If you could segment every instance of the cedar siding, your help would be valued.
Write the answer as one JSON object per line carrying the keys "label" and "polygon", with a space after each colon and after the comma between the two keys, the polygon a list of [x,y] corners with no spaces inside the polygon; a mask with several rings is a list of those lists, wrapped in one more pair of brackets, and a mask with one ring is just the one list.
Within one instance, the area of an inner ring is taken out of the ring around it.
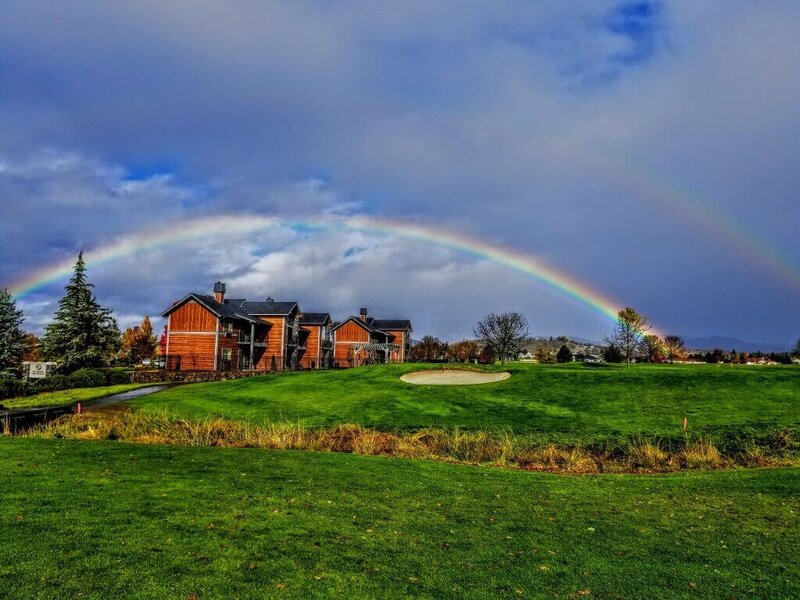
{"label": "cedar siding", "polygon": [[334,364],[338,367],[343,367],[356,366],[358,363],[357,357],[354,356],[353,345],[357,343],[366,343],[370,342],[371,336],[370,331],[358,320],[353,318],[339,325],[335,330],[334,345]]}
{"label": "cedar siding", "polygon": [[385,332],[388,333],[392,342],[401,346],[401,350],[392,350],[390,353],[390,357],[389,362],[404,362],[406,359],[406,348],[408,340],[407,332],[404,330],[389,330]]}
{"label": "cedar siding", "polygon": [[301,326],[301,345],[305,348],[302,353],[300,360],[300,367],[306,369],[317,368],[321,363],[320,357],[321,355],[321,326]]}
{"label": "cedar siding", "polygon": [[267,332],[263,339],[264,347],[263,351],[257,357],[256,370],[267,370],[271,369],[272,356],[275,356],[276,367],[280,369],[286,364],[286,350],[285,343],[287,336],[287,325],[285,317],[271,316],[258,316],[258,320],[268,325]]}
{"label": "cedar siding", "polygon": [[170,314],[169,330],[177,332],[198,332],[202,331],[211,332],[215,332],[217,324],[217,317],[210,311],[195,300],[189,300],[182,305]]}
{"label": "cedar siding", "polygon": [[412,328],[410,321],[405,319],[379,320],[368,316],[367,309],[363,308],[359,317],[352,316],[334,327],[334,365],[340,367],[347,367],[378,362],[404,362],[408,356]]}

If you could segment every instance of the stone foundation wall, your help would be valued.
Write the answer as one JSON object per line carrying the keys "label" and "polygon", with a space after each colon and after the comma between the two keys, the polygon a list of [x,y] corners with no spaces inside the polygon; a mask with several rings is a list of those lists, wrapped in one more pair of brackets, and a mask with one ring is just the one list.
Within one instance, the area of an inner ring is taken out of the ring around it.
{"label": "stone foundation wall", "polygon": [[179,382],[188,383],[207,382],[237,379],[258,376],[272,375],[273,373],[261,371],[142,371],[133,373],[131,379],[132,383],[166,383]]}

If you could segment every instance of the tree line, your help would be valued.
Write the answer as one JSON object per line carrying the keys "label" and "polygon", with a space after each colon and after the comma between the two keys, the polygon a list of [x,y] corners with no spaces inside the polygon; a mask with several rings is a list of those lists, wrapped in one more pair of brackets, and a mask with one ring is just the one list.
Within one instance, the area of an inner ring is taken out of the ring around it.
{"label": "tree line", "polygon": [[46,326],[44,336],[40,339],[34,334],[23,330],[24,314],[16,305],[16,301],[7,289],[0,289],[0,377],[22,377],[22,362],[47,360],[58,363],[57,372],[64,374],[70,374],[80,369],[106,367],[114,363],[137,364],[143,360],[154,356],[158,345],[149,317],[145,317],[140,325],[128,328],[121,334],[112,310],[98,303],[93,291],[94,286],[88,280],[82,251],[78,256],[70,279],[65,288],[52,322]]}
{"label": "tree line", "polygon": [[[694,360],[712,363],[725,362],[736,364],[762,359],[791,365],[791,356],[800,357],[800,338],[790,352],[764,354],[759,352],[750,354],[733,350],[729,353],[718,349],[703,353],[690,353],[682,337],[675,335],[660,336],[652,332],[652,326],[648,318],[631,307],[626,307],[617,313],[615,324],[611,333],[604,338],[605,346],[602,352],[602,358],[605,362],[630,364],[634,362],[655,363]],[[503,363],[524,353],[526,348],[532,343],[527,319],[518,312],[489,313],[474,326],[473,333],[475,338],[449,344],[433,336],[427,336],[411,347],[409,359],[415,361],[490,362],[499,361]],[[573,360],[590,358],[573,352],[566,337],[556,339],[561,345],[556,353],[542,343],[536,348],[532,357],[540,363],[567,363]]]}

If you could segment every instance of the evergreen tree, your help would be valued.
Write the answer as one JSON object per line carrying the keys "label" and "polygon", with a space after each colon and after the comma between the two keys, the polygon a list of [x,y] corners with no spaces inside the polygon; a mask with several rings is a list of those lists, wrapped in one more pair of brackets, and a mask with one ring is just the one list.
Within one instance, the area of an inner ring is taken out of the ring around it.
{"label": "evergreen tree", "polygon": [[105,366],[119,345],[120,339],[119,329],[110,309],[102,307],[96,300],[92,292],[93,285],[87,281],[85,264],[82,251],[78,257],[71,279],[65,287],[65,294],[59,302],[59,308],[52,323],[47,326],[43,344],[44,353],[49,358],[59,361],[59,369],[68,374],[80,368]]}
{"label": "evergreen tree", "polygon": [[21,329],[21,325],[24,319],[22,311],[17,309],[15,301],[7,289],[0,289],[0,376],[20,376],[22,359],[25,348],[25,334]]}
{"label": "evergreen tree", "polygon": [[612,343],[604,350],[603,355],[605,361],[609,363],[620,363],[623,361],[624,357],[619,347]]}
{"label": "evergreen tree", "polygon": [[562,363],[572,362],[573,354],[567,345],[563,344],[559,350],[556,356],[557,362]]}

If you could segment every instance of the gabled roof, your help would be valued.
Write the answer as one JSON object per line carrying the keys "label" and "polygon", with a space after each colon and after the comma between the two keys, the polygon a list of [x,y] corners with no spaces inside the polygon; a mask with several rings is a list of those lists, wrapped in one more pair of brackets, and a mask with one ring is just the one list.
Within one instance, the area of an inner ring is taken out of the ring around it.
{"label": "gabled roof", "polygon": [[375,319],[370,321],[370,325],[374,328],[382,331],[393,330],[412,330],[411,321],[407,319]]}
{"label": "gabled roof", "polygon": [[359,317],[355,316],[351,316],[346,319],[338,323],[335,323],[331,330],[334,331],[342,326],[346,323],[352,321],[354,322],[369,332],[378,335],[386,335],[385,333],[371,326],[368,322],[362,321]]}
{"label": "gabled roof", "polygon": [[282,302],[270,301],[256,302],[244,301],[241,305],[241,310],[252,316],[287,315],[293,312],[298,306],[297,302]]}
{"label": "gabled roof", "polygon": [[225,318],[238,319],[254,323],[258,322],[235,304],[228,302],[220,303],[212,296],[194,293],[190,293],[183,299],[164,311],[161,316],[166,317],[190,300],[194,300],[203,306],[218,317]]}
{"label": "gabled roof", "polygon": [[324,313],[304,312],[301,321],[301,325],[322,325],[331,320],[331,317],[329,313]]}

